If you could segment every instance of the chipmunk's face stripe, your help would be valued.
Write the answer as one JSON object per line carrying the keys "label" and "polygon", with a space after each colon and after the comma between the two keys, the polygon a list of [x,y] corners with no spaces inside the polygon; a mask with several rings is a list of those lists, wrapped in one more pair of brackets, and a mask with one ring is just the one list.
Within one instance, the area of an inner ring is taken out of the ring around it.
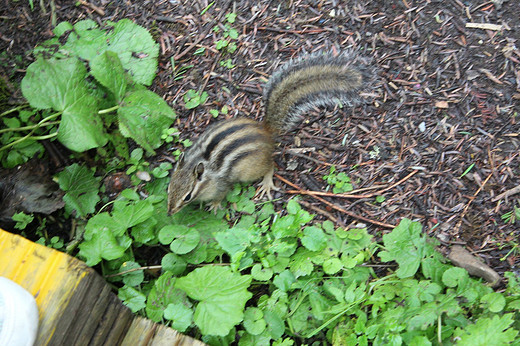
{"label": "chipmunk's face stripe", "polygon": [[[232,134],[252,125],[251,123],[242,123],[225,128],[227,124],[223,122],[222,126],[218,126],[213,130],[217,133],[211,139],[206,148],[203,154],[204,159],[209,160],[213,151],[217,145],[227,138],[227,137],[232,135]],[[223,127],[225,129],[218,133],[219,127]]]}
{"label": "chipmunk's face stripe", "polygon": [[[245,148],[248,148],[248,144],[256,143],[260,143],[260,146],[264,141],[264,143],[269,140],[263,133],[246,133],[246,135],[233,140],[228,143],[220,150],[216,159],[216,165],[217,169],[222,168],[224,160],[231,155],[235,151],[238,153]],[[230,164],[227,165],[230,166]]]}

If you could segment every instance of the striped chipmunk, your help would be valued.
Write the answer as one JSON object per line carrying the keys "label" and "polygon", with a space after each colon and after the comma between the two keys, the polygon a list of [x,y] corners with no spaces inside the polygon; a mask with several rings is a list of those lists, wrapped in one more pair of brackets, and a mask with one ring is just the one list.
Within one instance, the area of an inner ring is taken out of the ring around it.
{"label": "striped chipmunk", "polygon": [[264,88],[263,97],[265,112],[263,122],[245,118],[230,119],[213,124],[181,155],[172,174],[168,189],[168,214],[176,213],[192,201],[211,202],[211,209],[216,210],[234,183],[241,182],[250,182],[263,178],[259,192],[260,199],[265,194],[271,199],[271,190],[276,190],[273,181],[274,166],[272,157],[275,145],[275,139],[281,132],[289,130],[302,114],[317,106],[334,106],[339,103],[345,106],[352,106],[360,101],[360,93],[373,87],[375,72],[368,59],[350,51],[335,55],[331,52],[324,52],[309,54],[290,61],[274,72]]}

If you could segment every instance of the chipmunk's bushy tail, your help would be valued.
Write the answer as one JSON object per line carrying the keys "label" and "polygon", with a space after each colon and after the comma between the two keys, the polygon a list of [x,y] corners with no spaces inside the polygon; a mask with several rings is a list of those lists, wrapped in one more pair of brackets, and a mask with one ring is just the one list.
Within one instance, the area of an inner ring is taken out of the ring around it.
{"label": "chipmunk's bushy tail", "polygon": [[303,113],[317,106],[331,107],[339,103],[346,106],[353,106],[361,101],[359,93],[373,88],[376,73],[371,64],[371,59],[360,55],[352,51],[346,51],[334,56],[332,52],[320,52],[306,55],[290,61],[277,70],[270,78],[264,89],[265,115],[265,124],[274,132],[279,132],[290,129]]}

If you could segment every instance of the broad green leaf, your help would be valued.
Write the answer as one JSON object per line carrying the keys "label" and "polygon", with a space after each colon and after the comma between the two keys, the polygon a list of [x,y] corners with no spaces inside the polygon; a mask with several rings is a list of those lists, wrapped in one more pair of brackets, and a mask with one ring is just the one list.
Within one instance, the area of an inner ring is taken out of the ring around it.
{"label": "broad green leaf", "polygon": [[327,260],[323,263],[323,269],[326,274],[331,275],[335,274],[340,271],[343,267],[342,261],[340,259],[336,258],[332,258]]}
{"label": "broad green leaf", "polygon": [[224,251],[226,251],[230,256],[234,256],[237,253],[245,250],[250,244],[250,232],[247,230],[234,227],[230,229],[223,232],[218,232],[214,234],[215,238]]}
{"label": "broad green leaf", "polygon": [[120,223],[122,228],[127,229],[139,224],[151,218],[154,212],[154,208],[152,204],[149,200],[140,200],[138,201],[129,203],[125,201],[119,201],[114,204],[113,218]]}
{"label": "broad green leaf", "polygon": [[132,287],[126,286],[121,287],[118,292],[118,296],[123,302],[123,304],[130,308],[130,310],[134,313],[146,307],[146,303],[145,305],[146,298],[144,294],[140,291]]}
{"label": "broad green leaf", "polygon": [[93,235],[97,233],[106,232],[110,232],[116,236],[122,236],[126,230],[122,225],[112,218],[107,212],[103,212],[95,215],[89,219],[85,228],[84,239],[88,240],[92,239]]}
{"label": "broad green leaf", "polygon": [[193,315],[193,311],[191,309],[180,303],[175,303],[173,304],[169,304],[164,311],[164,315],[165,319],[172,321],[171,327],[181,332],[185,332],[188,327],[192,324]]}
{"label": "broad green leaf", "polygon": [[109,230],[105,230],[105,231],[94,233],[90,240],[83,241],[79,246],[79,256],[85,259],[88,266],[93,266],[99,263],[102,258],[108,260],[113,260],[123,256],[127,247],[121,246],[117,239]]}
{"label": "broad green leaf", "polygon": [[469,325],[463,329],[457,328],[454,335],[458,338],[457,345],[464,346],[466,345],[471,346],[504,345],[508,345],[515,340],[519,332],[512,327],[510,327],[514,322],[514,314],[510,313],[502,316],[495,315],[491,318],[486,317],[482,317],[477,320],[475,324]]}
{"label": "broad green leaf", "polygon": [[100,83],[113,93],[117,101],[121,101],[126,91],[127,83],[122,65],[117,54],[110,51],[106,51],[102,54],[98,55],[91,60],[90,65],[91,73],[96,79]]}
{"label": "broad green leaf", "polygon": [[174,253],[179,254],[186,254],[196,248],[200,241],[200,234],[197,229],[193,228],[183,225],[165,225],[159,232],[158,236],[159,240],[162,244],[166,245],[170,244],[170,248]]}
{"label": "broad green leaf", "polygon": [[172,272],[166,271],[156,280],[147,298],[146,307],[146,316],[156,322],[162,321],[164,311],[169,304],[181,303],[191,308],[191,306],[184,292],[174,287],[175,279]]}
{"label": "broad green leaf", "polygon": [[[135,287],[140,285],[144,280],[144,272],[142,269],[138,270],[132,271],[122,275],[124,285]],[[121,266],[119,270],[120,274],[122,272],[128,271],[132,269],[136,269],[142,266],[136,262],[132,261],[125,261]]]}
{"label": "broad green leaf", "polygon": [[28,67],[26,74],[22,81],[22,91],[24,96],[35,109],[51,109],[63,112],[58,132],[58,139],[71,150],[82,151],[105,145],[108,139],[104,131],[102,122],[97,113],[97,100],[91,93],[89,85],[86,81],[87,71],[83,63],[76,58],[58,59],[47,59],[39,58]]}
{"label": "broad green leaf", "polygon": [[154,153],[154,149],[158,147],[162,144],[161,136],[164,129],[171,126],[175,117],[175,114],[171,107],[160,97],[156,94],[148,90],[138,90],[127,94],[121,103],[121,107],[118,108],[119,126],[121,133],[126,137],[130,137],[142,147],[150,153]]}
{"label": "broad green leaf", "polygon": [[272,339],[276,340],[282,337],[285,331],[285,324],[283,319],[274,311],[264,310],[264,319],[267,325],[267,329]]}
{"label": "broad green leaf", "polygon": [[195,312],[194,319],[195,323],[200,329],[203,334],[207,334],[223,336],[227,335],[233,327],[242,321],[245,303],[252,297],[251,293],[247,291],[252,279],[250,275],[241,275],[231,272],[230,267],[212,266],[204,266],[206,267],[198,268],[186,276],[177,279],[175,286],[185,292],[191,298],[199,301]]}
{"label": "broad green leaf", "polygon": [[383,235],[383,240],[386,251],[382,251],[379,255],[382,261],[386,262],[394,260],[400,265],[396,273],[399,278],[405,278],[413,276],[418,270],[423,258],[423,252],[425,240],[421,228],[420,224],[404,218],[400,223],[391,233]]}
{"label": "broad green leaf", "polygon": [[284,270],[284,271],[274,277],[273,282],[274,285],[282,291],[286,292],[290,290],[291,286],[296,280],[294,274],[288,270]]}
{"label": "broad green leaf", "polygon": [[291,258],[290,268],[295,277],[297,278],[301,276],[305,276],[311,274],[315,265],[312,262],[312,257],[316,254],[306,249],[300,247],[297,251]]}
{"label": "broad green leaf", "polygon": [[179,275],[183,273],[186,269],[187,265],[186,261],[180,256],[173,253],[166,253],[168,254],[164,255],[161,261],[161,264],[163,271],[168,271],[175,275]]}
{"label": "broad green leaf", "polygon": [[451,268],[445,271],[442,276],[442,280],[444,284],[448,287],[455,287],[469,279],[468,278],[468,274],[466,270],[462,268],[455,267],[451,267]]}
{"label": "broad green leaf", "polygon": [[108,49],[117,53],[124,68],[129,71],[135,81],[140,84],[151,85],[156,73],[157,65],[157,59],[159,55],[159,45],[153,39],[148,30],[138,25],[127,19],[123,19],[113,24],[113,29],[107,36]]}
{"label": "broad green leaf", "polygon": [[309,226],[304,228],[303,235],[301,238],[302,245],[306,247],[309,251],[321,251],[326,247],[327,243],[327,238],[325,234],[321,228],[314,226]]}
{"label": "broad green leaf", "polygon": [[263,317],[264,315],[261,309],[253,307],[248,307],[244,314],[244,320],[243,324],[245,328],[250,334],[254,335],[258,335],[262,333],[266,328],[266,323]]}
{"label": "broad green leaf", "polygon": [[66,209],[76,211],[78,217],[84,216],[95,211],[95,207],[100,198],[98,195],[99,183],[99,179],[94,177],[94,173],[84,166],[74,164],[67,167],[57,175],[60,188],[66,192],[63,198],[66,204]]}
{"label": "broad green leaf", "polygon": [[64,110],[61,119],[58,131],[58,140],[69,149],[78,152],[82,152],[94,148],[103,146],[108,142],[108,137],[104,131],[103,124],[97,113],[97,109],[93,108],[96,101],[92,96],[85,94],[84,100],[82,101],[83,105],[78,103]]}
{"label": "broad green leaf", "polygon": [[503,294],[497,292],[493,292],[485,295],[481,298],[481,305],[485,308],[494,313],[496,313],[501,312],[504,308],[506,304],[506,300]]}
{"label": "broad green leaf", "polygon": [[273,270],[270,268],[262,268],[262,264],[256,263],[251,269],[251,274],[254,279],[260,281],[266,281],[270,279],[273,275]]}

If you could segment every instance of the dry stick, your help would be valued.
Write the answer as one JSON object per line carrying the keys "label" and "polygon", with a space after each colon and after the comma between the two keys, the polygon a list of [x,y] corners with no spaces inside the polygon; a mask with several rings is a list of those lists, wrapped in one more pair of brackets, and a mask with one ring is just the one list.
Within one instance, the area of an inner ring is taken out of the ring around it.
{"label": "dry stick", "polygon": [[[314,198],[332,208],[345,214],[368,223],[374,224],[382,227],[389,228],[394,228],[397,226],[393,225],[384,223],[366,218],[362,216],[358,215],[346,210],[331,203],[325,200],[324,199],[314,195],[310,195]],[[299,188],[298,186],[292,183],[286,179],[277,174],[274,175],[283,182],[297,189]]]}
{"label": "dry stick", "polygon": [[520,193],[520,185],[508,190],[492,199],[493,202],[495,202],[506,197],[508,197],[515,194]]}
{"label": "dry stick", "polygon": [[105,278],[115,277],[117,276],[124,275],[131,272],[142,270],[147,270],[162,269],[162,265],[156,265],[152,266],[148,266],[136,268],[134,268],[124,271],[112,274],[105,276]]}
{"label": "dry stick", "polygon": [[473,196],[466,205],[463,211],[460,216],[460,220],[457,223],[455,227],[455,230],[458,232],[460,229],[463,219],[467,212],[471,204],[475,198],[480,192],[486,184],[491,177],[493,173],[494,172],[491,172],[484,181],[482,185],[479,188],[474,194]]}
{"label": "dry stick", "polygon": [[[340,194],[336,194],[329,192],[314,191],[292,190],[287,191],[287,193],[295,194],[297,193],[306,195],[319,196],[333,197],[346,198],[352,198],[357,199],[368,198],[380,195],[386,191],[391,189],[409,179],[419,171],[415,170],[410,173],[405,177],[397,182],[381,190],[365,195],[351,194],[353,193],[347,194],[344,193]],[[361,191],[361,189],[355,191]],[[364,188],[367,189],[369,188]]]}

